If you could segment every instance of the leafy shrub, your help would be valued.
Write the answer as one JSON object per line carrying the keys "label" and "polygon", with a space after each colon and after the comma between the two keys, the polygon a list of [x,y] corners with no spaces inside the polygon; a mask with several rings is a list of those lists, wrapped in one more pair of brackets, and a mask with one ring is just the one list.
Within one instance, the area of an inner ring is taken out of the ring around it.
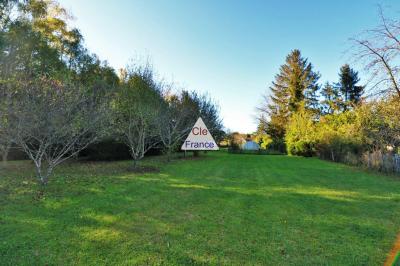
{"label": "leafy shrub", "polygon": [[229,134],[227,137],[229,144],[229,150],[233,150],[235,151],[240,150],[242,144],[243,145],[245,143],[245,139],[244,138],[240,133],[236,132]]}
{"label": "leafy shrub", "polygon": [[348,111],[343,113],[327,115],[321,118],[319,123],[315,128],[316,152],[320,158],[339,162],[343,162],[353,164],[357,164],[357,160],[353,156],[348,154],[353,154],[359,157],[365,148],[365,146],[362,141],[363,140],[363,136],[358,118],[354,111]]}
{"label": "leafy shrub", "polygon": [[289,155],[299,155],[308,157],[313,155],[315,152],[315,146],[316,142],[315,135],[315,124],[311,113],[305,110],[300,111],[300,112],[293,114],[286,129],[286,134],[285,139],[287,147],[287,151]]}
{"label": "leafy shrub", "polygon": [[264,150],[268,149],[269,145],[272,144],[273,141],[271,137],[267,134],[257,134],[254,139],[254,141],[260,145],[261,149],[265,149]]}
{"label": "leafy shrub", "polygon": [[399,113],[400,107],[400,100],[393,98],[386,99],[388,100],[373,101],[362,106],[356,110],[358,116],[360,121],[361,129],[363,131],[364,141],[370,148],[370,150],[380,150],[385,151],[389,149],[395,152],[398,147],[400,147],[400,117]]}

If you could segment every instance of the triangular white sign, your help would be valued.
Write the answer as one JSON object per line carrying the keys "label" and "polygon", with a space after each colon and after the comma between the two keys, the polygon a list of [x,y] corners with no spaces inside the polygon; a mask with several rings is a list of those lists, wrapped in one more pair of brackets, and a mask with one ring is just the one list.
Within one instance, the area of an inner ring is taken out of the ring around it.
{"label": "triangular white sign", "polygon": [[191,130],[190,133],[187,138],[183,144],[181,148],[183,150],[219,150],[219,148],[206,126],[200,116],[197,121]]}

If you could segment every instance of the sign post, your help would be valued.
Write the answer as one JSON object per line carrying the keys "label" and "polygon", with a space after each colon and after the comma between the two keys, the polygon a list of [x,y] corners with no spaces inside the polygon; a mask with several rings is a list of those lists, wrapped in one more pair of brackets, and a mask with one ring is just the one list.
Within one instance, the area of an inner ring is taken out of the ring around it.
{"label": "sign post", "polygon": [[200,116],[197,121],[191,130],[188,136],[184,142],[181,148],[186,153],[187,150],[191,150],[196,151],[203,150],[207,151],[208,150],[219,150],[219,148],[206,126]]}

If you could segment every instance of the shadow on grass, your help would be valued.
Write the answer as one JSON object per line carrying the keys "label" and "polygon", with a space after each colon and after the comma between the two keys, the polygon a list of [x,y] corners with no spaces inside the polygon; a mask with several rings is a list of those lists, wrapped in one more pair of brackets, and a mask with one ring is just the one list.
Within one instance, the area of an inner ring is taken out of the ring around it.
{"label": "shadow on grass", "polygon": [[125,171],[127,163],[109,164],[69,165],[57,173],[57,178],[50,183],[45,199],[32,203],[33,179],[21,179],[9,177],[9,184],[0,183],[0,236],[0,258],[10,264],[111,264],[327,264],[379,264],[383,262],[399,226],[400,202],[399,184],[358,171],[347,173],[346,167],[331,165],[311,160],[315,169],[304,165],[304,161],[294,158],[288,159],[293,165],[289,167],[277,157],[252,160],[248,162],[245,170],[241,169],[242,159],[236,155],[235,159],[224,161],[216,157],[206,161],[177,162],[156,173],[138,175]]}
{"label": "shadow on grass", "polygon": [[[218,263],[222,259],[226,263],[249,262],[256,264],[271,260],[277,263],[325,262],[348,262],[353,259],[350,250],[359,255],[356,261],[363,263],[379,262],[384,259],[377,250],[391,247],[385,240],[391,235],[390,229],[395,227],[394,218],[381,208],[398,207],[390,198],[349,191],[341,191],[316,187],[263,187],[248,189],[237,187],[213,187],[208,183],[190,182],[161,174],[135,177],[129,176],[103,188],[95,183],[81,190],[81,194],[72,193],[59,198],[50,193],[46,200],[35,206],[18,207],[14,210],[7,209],[1,221],[2,227],[8,227],[3,232],[5,239],[13,239],[12,245],[3,244],[0,249],[4,258],[12,262],[23,262],[27,258],[36,258],[39,264],[49,262],[48,258],[42,256],[50,242],[58,262],[74,262],[74,258],[78,253],[83,263],[90,262],[95,256],[99,262],[124,263],[127,258],[136,258],[138,263],[153,263],[159,261],[169,263]],[[332,249],[333,253],[328,253],[326,249]],[[259,256],[247,257],[253,253]],[[67,256],[66,249],[72,253]]]}

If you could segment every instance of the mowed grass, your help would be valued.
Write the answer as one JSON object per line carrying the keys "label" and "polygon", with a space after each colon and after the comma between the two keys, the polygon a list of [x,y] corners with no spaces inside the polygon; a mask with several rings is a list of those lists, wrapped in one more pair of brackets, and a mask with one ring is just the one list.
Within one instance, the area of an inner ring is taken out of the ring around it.
{"label": "mowed grass", "polygon": [[144,165],[157,165],[162,170],[158,173],[136,174],[128,171],[129,162],[91,163],[75,163],[61,166],[50,181],[44,196],[38,198],[36,181],[33,176],[32,164],[25,162],[11,162],[7,168],[0,171],[0,265],[9,265],[197,265],[381,265],[392,247],[400,228],[400,179],[369,173],[346,166],[310,158],[279,156],[233,155],[223,152],[209,153],[199,160],[177,160],[169,164],[164,164],[161,158],[153,157],[145,161]]}

